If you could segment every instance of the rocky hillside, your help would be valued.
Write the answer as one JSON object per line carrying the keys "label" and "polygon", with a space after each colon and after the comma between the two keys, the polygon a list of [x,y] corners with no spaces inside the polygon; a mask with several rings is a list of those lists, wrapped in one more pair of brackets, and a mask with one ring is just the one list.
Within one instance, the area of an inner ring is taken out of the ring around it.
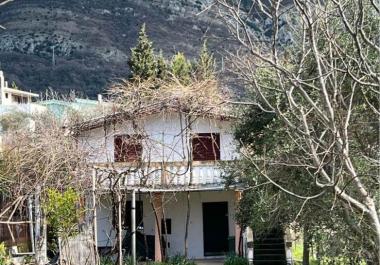
{"label": "rocky hillside", "polygon": [[228,48],[226,42],[223,38],[227,36],[226,29],[212,17],[210,13],[204,12],[198,15],[208,4],[209,0],[75,0],[15,0],[0,8],[0,25],[5,26],[5,30],[0,29],[0,57],[1,69],[5,71],[8,80],[16,82],[21,88],[34,91],[44,91],[48,88],[63,92],[71,90],[79,91],[88,96],[93,97],[104,89],[109,83],[126,76],[128,72],[127,61],[129,55],[130,47],[134,46],[139,28],[144,21],[147,26],[147,31],[157,50],[161,48],[168,57],[177,51],[184,51],[187,56],[192,57],[196,54],[204,38],[208,38],[212,50],[217,53]]}

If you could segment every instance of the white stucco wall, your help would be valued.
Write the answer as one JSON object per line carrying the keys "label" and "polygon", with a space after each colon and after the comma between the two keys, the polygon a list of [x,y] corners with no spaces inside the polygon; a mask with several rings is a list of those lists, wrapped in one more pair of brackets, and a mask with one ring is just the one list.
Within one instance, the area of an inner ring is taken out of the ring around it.
{"label": "white stucco wall", "polygon": [[[228,202],[228,210],[229,236],[235,236],[235,197],[233,191],[204,191],[202,192],[191,192],[191,198],[190,202],[191,206],[188,243],[189,257],[194,258],[204,258],[203,239],[203,231],[202,202]],[[164,197],[165,205],[164,203],[165,217],[172,219],[172,234],[167,236],[171,246],[168,250],[169,255],[174,255],[180,253],[184,254],[184,242],[186,215],[187,206],[186,197],[186,193],[182,192],[165,193]],[[98,243],[100,247],[105,246],[111,246],[112,244],[109,239],[114,239],[115,234],[112,230],[111,209],[110,205],[105,196],[102,200],[103,207],[97,207],[98,218]],[[144,220],[144,230],[147,235],[154,235],[155,219],[148,195],[142,195]]]}
{"label": "white stucco wall", "polygon": [[[171,112],[152,115],[146,117],[138,122],[138,129],[132,129],[132,122],[126,121],[120,124],[112,125],[105,128],[97,128],[83,133],[80,138],[80,142],[85,149],[89,152],[92,162],[98,162],[102,163],[114,161],[114,135],[143,133],[146,137],[143,141],[143,160],[153,162],[178,162],[187,160],[187,140],[184,131],[185,126],[184,121],[184,117],[180,118],[179,114]],[[234,142],[232,131],[232,122],[215,119],[198,118],[191,126],[192,133],[220,133],[221,155],[221,160],[232,160],[237,158],[236,145]]]}

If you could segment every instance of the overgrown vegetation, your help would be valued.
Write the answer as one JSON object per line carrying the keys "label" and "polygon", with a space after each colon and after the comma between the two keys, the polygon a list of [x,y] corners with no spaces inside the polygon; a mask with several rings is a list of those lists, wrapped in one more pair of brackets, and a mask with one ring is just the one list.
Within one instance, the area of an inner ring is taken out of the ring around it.
{"label": "overgrown vegetation", "polygon": [[7,249],[4,243],[0,243],[0,265],[10,265],[11,263],[11,261],[7,251]]}
{"label": "overgrown vegetation", "polygon": [[[230,172],[230,183],[238,177],[247,187],[240,205],[238,217],[243,226],[251,226],[256,233],[264,233],[272,227],[280,226],[302,231],[303,239],[303,264],[309,264],[309,255],[312,248],[316,251],[319,262],[359,264],[364,260],[369,264],[379,264],[380,229],[379,204],[379,114],[380,70],[378,60],[380,51],[378,42],[379,8],[372,0],[328,1],[253,1],[251,6],[241,6],[234,1],[217,0],[219,14],[241,46],[241,50],[230,57],[234,71],[247,88],[249,97],[244,102],[246,107],[241,114],[241,123],[237,126],[236,139],[240,144],[243,159]],[[255,24],[255,30],[249,30]]]}
{"label": "overgrown vegetation", "polygon": [[22,112],[13,112],[11,113],[5,113],[0,116],[0,130],[3,134],[4,133],[8,131],[15,131],[19,130],[23,128],[27,128],[27,127],[30,123],[30,119],[28,119],[30,115],[27,114]]}
{"label": "overgrown vegetation", "polygon": [[[194,261],[188,259],[182,255],[177,255],[167,258],[167,260],[162,262],[151,261],[147,261],[146,264],[153,265],[196,265]],[[115,262],[111,257],[105,256],[100,258],[100,265],[113,265],[116,263]],[[124,260],[123,264],[126,265],[132,265],[132,257],[128,256],[124,258]],[[234,263],[237,265],[246,265],[242,263],[239,263],[241,264]],[[230,264],[233,265],[235,264]]]}
{"label": "overgrown vegetation", "polygon": [[[80,206],[80,199],[79,194],[72,188],[74,187],[70,187],[62,192],[55,188],[49,188],[47,191],[47,195],[45,200],[43,204],[43,208],[45,212],[49,227],[54,231],[57,236],[67,237],[75,235],[78,231],[78,224],[79,218],[82,212]],[[68,178],[72,178],[69,175]]]}
{"label": "overgrown vegetation", "polygon": [[29,219],[27,206],[29,202],[34,203],[34,231],[36,235],[36,262],[43,263],[47,254],[39,247],[43,245],[45,229],[45,213],[49,222],[49,227],[53,233],[53,237],[67,238],[75,233],[78,223],[78,207],[79,197],[85,188],[84,180],[81,176],[86,171],[85,154],[79,147],[74,137],[68,134],[61,121],[48,113],[44,113],[25,118],[27,126],[8,131],[3,135],[4,139],[2,145],[0,175],[0,189],[3,200],[1,212],[2,218],[2,223],[12,225],[12,221],[27,222]]}
{"label": "overgrown vegetation", "polygon": [[111,86],[108,92],[112,100],[120,106],[122,111],[126,111],[132,113],[151,110],[160,106],[171,107],[175,106],[191,112],[195,112],[202,113],[206,110],[211,113],[216,113],[226,110],[225,100],[229,97],[228,91],[222,90],[217,81],[215,69],[215,60],[212,54],[208,51],[206,42],[205,41],[197,59],[192,62],[181,52],[176,53],[169,62],[160,51],[159,55],[155,55],[153,45],[146,34],[145,25],[140,30],[137,46],[132,49],[133,56],[130,58],[129,64],[133,73],[131,77],[120,81]]}
{"label": "overgrown vegetation", "polygon": [[249,265],[249,264],[248,260],[244,257],[239,256],[235,255],[228,255],[225,260],[224,263],[224,265]]}

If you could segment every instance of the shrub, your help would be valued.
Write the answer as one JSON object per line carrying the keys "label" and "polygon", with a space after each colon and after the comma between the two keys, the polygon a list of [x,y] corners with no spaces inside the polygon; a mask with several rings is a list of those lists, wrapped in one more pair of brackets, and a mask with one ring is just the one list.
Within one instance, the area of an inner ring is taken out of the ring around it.
{"label": "shrub", "polygon": [[[116,260],[114,259],[110,256],[103,256],[101,257],[100,258],[100,265],[114,265]],[[131,256],[125,256],[123,260],[123,265],[131,265],[133,264]]]}
{"label": "shrub", "polygon": [[77,227],[76,225],[80,215],[80,211],[78,207],[80,199],[79,194],[72,188],[68,188],[66,191],[62,192],[55,188],[49,188],[47,191],[47,200],[44,202],[43,207],[46,213],[47,217],[48,223],[58,237],[59,236],[66,237],[75,235],[77,232]]}
{"label": "shrub", "polygon": [[100,265],[114,265],[114,263],[111,258],[112,257],[104,256],[102,257],[100,257]]}
{"label": "shrub", "polygon": [[185,256],[179,255],[175,255],[175,256],[168,258],[167,262],[165,262],[169,265],[195,265],[195,262],[187,259]]}
{"label": "shrub", "polygon": [[196,265],[194,261],[190,260],[183,256],[178,254],[179,255],[172,256],[174,257],[170,257],[164,262],[151,262],[147,264],[151,265]]}
{"label": "shrub", "polygon": [[10,265],[11,263],[11,261],[4,243],[0,243],[0,265]]}
{"label": "shrub", "polygon": [[249,263],[247,259],[246,258],[235,255],[230,255],[225,259],[224,264],[225,265],[249,265]]}

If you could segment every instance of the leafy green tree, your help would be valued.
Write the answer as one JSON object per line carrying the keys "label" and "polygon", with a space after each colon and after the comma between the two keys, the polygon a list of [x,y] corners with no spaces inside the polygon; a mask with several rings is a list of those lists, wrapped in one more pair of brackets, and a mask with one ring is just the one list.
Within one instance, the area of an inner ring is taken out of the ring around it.
{"label": "leafy green tree", "polygon": [[[244,102],[245,106],[249,105],[275,117],[263,126],[255,122],[257,113],[243,114],[243,119],[248,120],[244,137],[249,137],[252,141],[241,138],[243,156],[248,166],[241,176],[250,171],[256,174],[250,174],[251,188],[258,188],[263,195],[257,207],[265,209],[262,213],[267,221],[270,217],[287,222],[293,218],[307,227],[315,227],[324,239],[329,231],[335,236],[327,241],[329,248],[336,250],[335,256],[344,255],[352,259],[364,258],[368,264],[380,264],[379,250],[380,246],[379,185],[379,113],[380,70],[378,62],[380,48],[378,38],[379,10],[372,0],[326,1],[289,1],[295,8],[289,8],[274,1],[256,1],[264,19],[258,23],[251,21],[251,8],[247,13],[232,1],[218,0],[221,13],[240,46],[239,52],[232,57],[233,70],[249,89],[252,96],[250,102]],[[271,203],[270,198],[279,198]],[[309,219],[304,213],[310,213]],[[253,24],[257,27],[251,30]]]}
{"label": "leafy green tree", "polygon": [[136,46],[131,49],[131,56],[128,62],[131,72],[131,79],[138,78],[144,80],[156,77],[157,71],[157,64],[154,53],[153,45],[147,36],[145,24],[143,24],[140,30],[138,38],[138,42]]}
{"label": "leafy green tree", "polygon": [[[260,236],[277,227],[289,227],[302,232],[303,236],[304,251],[314,246],[319,257],[340,264],[348,264],[337,262],[342,259],[349,260],[349,264],[361,264],[363,259],[372,260],[375,252],[375,239],[371,230],[371,224],[360,215],[350,216],[351,209],[341,202],[335,200],[335,195],[330,192],[324,192],[322,188],[310,185],[307,170],[296,166],[290,167],[284,163],[277,163],[273,160],[278,154],[288,160],[302,152],[289,142],[287,130],[274,114],[265,112],[257,108],[249,108],[241,114],[243,118],[235,130],[235,136],[241,144],[241,148],[246,149],[244,158],[229,169],[228,184],[237,184],[233,181],[238,179],[247,186],[252,188],[245,191],[239,204],[237,218],[242,227],[252,227],[256,236]],[[266,156],[268,166],[265,173],[270,175],[273,182],[280,186],[273,185],[268,179],[261,174],[258,168],[252,166],[251,160],[258,156]],[[303,197],[295,197],[289,193],[302,194]],[[304,259],[304,264],[308,264],[308,254]],[[360,229],[355,225],[361,222]],[[313,198],[316,194],[321,195]],[[304,200],[308,197],[313,199]]]}
{"label": "leafy green tree", "polygon": [[73,235],[77,232],[77,225],[80,215],[80,211],[79,206],[80,198],[78,193],[72,188],[68,188],[66,191],[62,192],[54,188],[49,188],[47,191],[47,197],[43,205],[44,210],[46,214],[48,223],[50,226],[56,233],[59,236],[65,237]]}
{"label": "leafy green tree", "polygon": [[190,83],[191,79],[191,68],[192,70],[191,64],[186,58],[184,54],[181,52],[179,52],[175,55],[174,55],[171,61],[171,71],[174,76],[183,84],[186,85]]}
{"label": "leafy green tree", "polygon": [[199,56],[194,66],[195,70],[196,77],[201,80],[212,79],[215,77],[215,60],[213,54],[209,52],[207,45],[207,41],[204,41],[204,42],[200,51]]}

